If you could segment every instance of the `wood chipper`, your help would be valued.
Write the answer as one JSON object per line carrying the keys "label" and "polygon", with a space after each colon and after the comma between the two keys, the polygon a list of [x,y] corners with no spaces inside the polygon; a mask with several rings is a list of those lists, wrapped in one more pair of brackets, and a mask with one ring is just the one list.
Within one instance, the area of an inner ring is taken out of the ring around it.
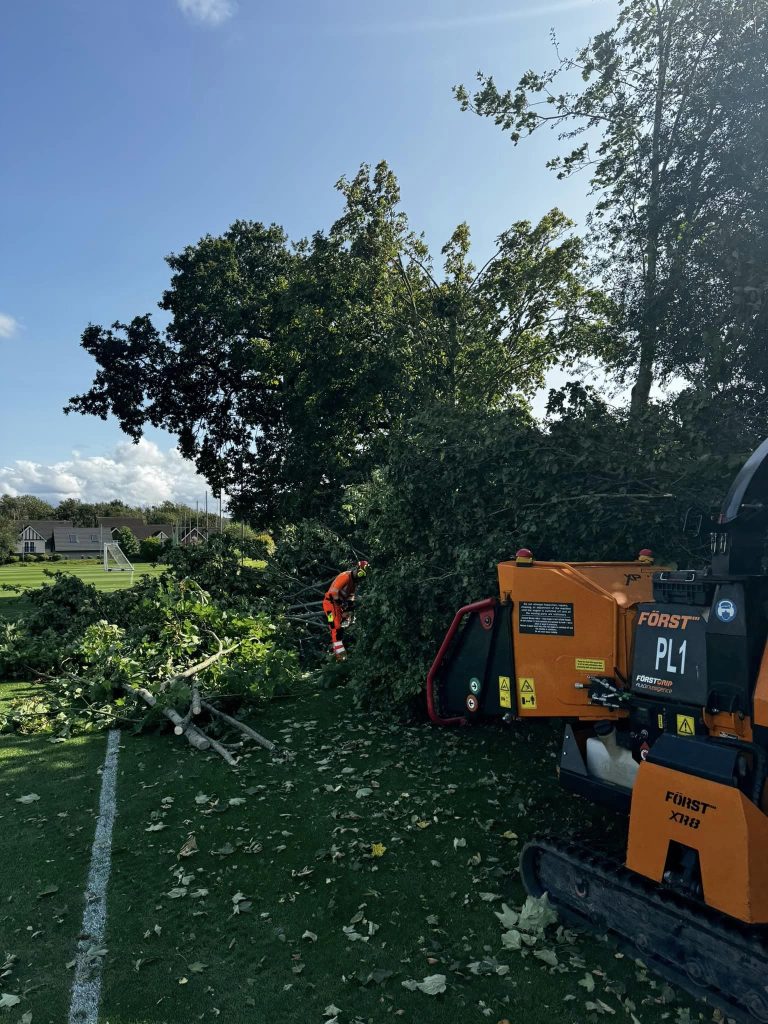
{"label": "wood chipper", "polygon": [[768,577],[762,564],[768,525],[768,444],[766,440],[738,473],[711,528],[711,561],[705,569],[673,570],[652,565],[649,551],[629,563],[537,563],[527,549],[498,566],[499,595],[459,609],[427,678],[427,705],[433,722],[445,726],[490,717],[512,720],[547,716],[566,720],[559,774],[565,788],[628,815],[628,845],[623,865],[590,847],[549,838],[530,841],[521,853],[521,877],[530,894],[546,893],[564,917],[610,936],[662,975],[738,1020],[768,1022],[768,656]]}

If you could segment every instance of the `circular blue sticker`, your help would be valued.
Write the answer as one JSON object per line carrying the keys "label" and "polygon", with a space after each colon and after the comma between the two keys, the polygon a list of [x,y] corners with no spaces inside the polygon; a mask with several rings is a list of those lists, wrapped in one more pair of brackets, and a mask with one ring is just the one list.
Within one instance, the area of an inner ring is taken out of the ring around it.
{"label": "circular blue sticker", "polygon": [[736,617],[737,611],[736,603],[729,599],[722,599],[717,603],[716,610],[716,614],[720,621],[727,623],[731,622]]}

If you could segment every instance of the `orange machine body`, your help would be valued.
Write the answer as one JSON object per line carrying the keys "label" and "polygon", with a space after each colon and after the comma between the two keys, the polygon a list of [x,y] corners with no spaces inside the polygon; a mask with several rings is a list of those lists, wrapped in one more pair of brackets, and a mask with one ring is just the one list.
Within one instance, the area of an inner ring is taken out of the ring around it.
{"label": "orange machine body", "polygon": [[653,573],[659,568],[634,562],[582,563],[543,562],[523,566],[511,561],[498,564],[499,588],[503,611],[512,616],[512,642],[519,717],[574,717],[586,719],[617,718],[624,714],[589,704],[588,690],[576,688],[578,683],[587,685],[590,674],[625,680],[630,674],[632,635],[637,603],[652,600]]}
{"label": "orange machine body", "polygon": [[748,924],[768,924],[768,817],[740,789],[656,764],[641,763],[633,790],[626,867],[656,882],[662,882],[669,860],[672,843],[698,852],[704,903]]}

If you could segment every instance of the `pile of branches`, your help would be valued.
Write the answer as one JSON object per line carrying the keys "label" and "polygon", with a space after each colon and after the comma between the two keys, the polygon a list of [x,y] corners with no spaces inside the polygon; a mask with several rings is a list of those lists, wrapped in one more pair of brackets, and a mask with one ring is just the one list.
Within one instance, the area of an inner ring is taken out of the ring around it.
{"label": "pile of branches", "polygon": [[15,623],[5,623],[0,631],[0,677],[37,680],[33,694],[16,701],[0,720],[0,728],[29,733],[47,729],[64,738],[74,732],[121,724],[142,728],[167,719],[196,749],[214,749],[231,764],[235,761],[232,751],[201,726],[207,720],[232,729],[271,750],[273,745],[229,713],[245,703],[265,698],[290,685],[298,674],[296,654],[280,645],[278,626],[262,611],[251,612],[215,599],[197,581],[170,573],[156,579],[144,578],[134,588],[105,595],[71,575],[52,575],[52,582],[28,596],[26,613]]}

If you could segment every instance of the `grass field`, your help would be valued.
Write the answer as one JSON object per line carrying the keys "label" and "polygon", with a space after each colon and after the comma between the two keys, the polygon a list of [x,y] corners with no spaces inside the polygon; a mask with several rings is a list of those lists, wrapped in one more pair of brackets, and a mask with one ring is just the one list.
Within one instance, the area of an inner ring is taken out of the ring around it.
{"label": "grass field", "polygon": [[100,561],[71,562],[63,560],[59,562],[16,564],[0,566],[0,617],[10,617],[18,613],[23,604],[23,598],[13,590],[4,587],[20,588],[24,591],[37,588],[50,581],[50,572],[61,572],[74,575],[103,591],[112,591],[129,587],[142,575],[156,575],[164,571],[164,566],[155,566],[148,563],[135,563],[133,574],[124,572],[105,572]]}
{"label": "grass field", "polygon": [[[100,1024],[180,1024],[195,1020],[289,1024],[338,1020],[339,1024],[400,1020],[417,1024],[466,1024],[473,1021],[582,1022],[604,1017],[645,1024],[711,1019],[711,1012],[679,1000],[673,991],[601,940],[551,929],[540,952],[505,950],[495,910],[523,903],[516,858],[521,845],[534,831],[580,829],[604,842],[620,825],[592,806],[559,791],[554,773],[560,732],[554,724],[536,723],[507,731],[488,726],[454,731],[401,723],[356,712],[343,689],[274,702],[252,724],[293,753],[277,761],[258,747],[248,751],[234,772],[214,755],[196,753],[171,735],[122,735]],[[99,733],[57,745],[44,738],[0,737],[0,854],[3,866],[0,909],[0,952],[15,956],[0,989],[22,998],[0,1021],[18,1022],[31,1011],[33,1024],[65,1022],[94,825],[105,736]],[[445,993],[431,996],[402,984],[445,974]],[[186,859],[178,854],[192,835],[198,851]],[[0,684],[0,695],[21,690],[18,684]],[[19,803],[32,792],[39,801]]]}

